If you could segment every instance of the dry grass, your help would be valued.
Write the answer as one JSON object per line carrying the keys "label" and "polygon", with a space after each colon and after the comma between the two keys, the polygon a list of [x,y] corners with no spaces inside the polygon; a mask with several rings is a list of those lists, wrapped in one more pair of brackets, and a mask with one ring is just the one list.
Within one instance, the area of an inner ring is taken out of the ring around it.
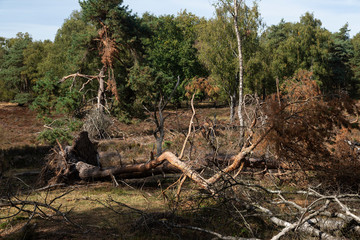
{"label": "dry grass", "polygon": [[[124,186],[120,188],[113,187],[111,183],[99,183],[74,187],[74,191],[55,201],[53,206],[65,212],[70,211],[68,215],[69,219],[82,227],[79,228],[67,223],[60,217],[56,217],[52,220],[45,220],[37,217],[32,221],[38,225],[34,230],[36,234],[36,239],[118,239],[122,237],[131,238],[133,234],[131,230],[133,222],[140,216],[134,214],[127,209],[119,207],[115,202],[111,202],[110,199],[119,202],[125,203],[130,206],[148,212],[155,212],[164,211],[166,208],[162,197],[157,190],[149,188],[143,191],[134,189]],[[4,237],[5,239],[21,228],[27,220],[28,215],[23,213],[12,219],[0,220],[0,238]],[[67,191],[69,189],[59,189],[55,191],[34,193],[29,196],[23,195],[20,198],[34,201],[43,202],[51,200]],[[6,207],[0,210],[0,218],[9,215],[13,210],[9,212]],[[104,204],[110,206],[114,210],[105,207]],[[27,209],[32,210],[33,206]],[[118,210],[118,213],[113,212]]]}

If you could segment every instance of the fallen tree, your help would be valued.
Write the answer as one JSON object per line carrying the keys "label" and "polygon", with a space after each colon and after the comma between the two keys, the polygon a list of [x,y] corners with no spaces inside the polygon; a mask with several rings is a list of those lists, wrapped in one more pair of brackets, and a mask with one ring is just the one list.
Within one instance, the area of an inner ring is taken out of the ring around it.
{"label": "fallen tree", "polygon": [[265,168],[265,163],[263,159],[246,158],[249,154],[256,146],[255,144],[245,149],[239,154],[231,157],[228,161],[233,163],[226,168],[218,173],[207,179],[203,178],[198,172],[204,169],[206,165],[206,160],[195,164],[181,161],[176,155],[170,152],[164,152],[157,158],[152,157],[150,161],[142,163],[129,165],[103,168],[95,144],[90,141],[87,132],[81,132],[74,142],[72,146],[67,146],[63,147],[59,144],[57,148],[48,156],[46,164],[42,170],[41,175],[42,184],[52,184],[67,181],[96,179],[107,178],[114,176],[121,178],[136,178],[166,173],[183,173],[188,177],[198,183],[204,188],[207,189],[224,175],[236,169],[241,165],[243,167],[252,166]]}
{"label": "fallen tree", "polygon": [[[279,99],[273,98],[261,110],[257,104],[249,115],[248,127],[241,150],[228,159],[226,164],[215,165],[212,169],[208,169],[206,158],[199,161],[183,160],[184,150],[192,128],[193,118],[190,120],[189,131],[179,156],[168,151],[155,158],[153,153],[149,161],[138,164],[103,168],[100,164],[101,160],[94,144],[90,141],[86,132],[82,132],[71,146],[62,147],[59,143],[58,149],[50,156],[47,164],[43,171],[43,176],[48,177],[46,182],[51,184],[65,181],[98,179],[119,177],[124,178],[142,177],[157,174],[170,173],[182,173],[179,190],[186,178],[191,179],[196,185],[205,190],[212,197],[216,199],[225,199],[233,203],[235,214],[240,214],[244,218],[235,205],[245,207],[246,212],[254,211],[270,221],[282,230],[272,238],[278,239],[291,232],[300,232],[304,234],[327,239],[337,239],[330,225],[350,227],[356,232],[358,228],[359,216],[343,202],[348,200],[349,196],[328,195],[307,191],[307,195],[315,196],[307,207],[285,198],[283,192],[239,181],[239,177],[246,167],[259,166],[266,170],[267,166],[263,160],[249,157],[257,148],[261,144],[273,149],[279,159],[290,164],[286,166],[301,170],[305,175],[308,170],[314,171],[321,176],[328,175],[323,180],[331,181],[336,180],[338,176],[346,175],[358,179],[354,166],[359,165],[357,152],[352,151],[346,138],[341,136],[339,129],[350,126],[350,119],[343,116],[342,112],[355,113],[359,111],[339,96],[333,97],[330,108],[312,79],[305,79],[302,85],[297,82],[289,84],[288,94]],[[284,205],[292,209],[285,217],[279,214],[279,207]],[[353,195],[351,201],[358,201],[359,195]],[[274,202],[274,195],[278,195],[278,201]],[[259,112],[264,112],[266,116],[259,116]],[[334,152],[338,148],[342,146],[342,151]],[[347,161],[340,162],[344,155]],[[278,204],[277,212],[272,208]],[[274,164],[275,169],[281,166]]]}
{"label": "fallen tree", "polygon": [[[87,132],[82,132],[75,140],[72,146],[63,147],[59,144],[58,149],[49,158],[42,175],[45,184],[51,179],[51,183],[80,179],[84,180],[106,178],[117,176],[121,178],[129,178],[164,173],[180,172],[195,182],[202,188],[212,193],[216,192],[214,185],[227,175],[232,174],[236,176],[247,167],[255,167],[259,166],[263,169],[278,168],[283,165],[288,168],[299,169],[305,176],[307,170],[316,171],[318,176],[324,179],[324,175],[328,174],[327,181],[336,181],[341,178],[350,179],[352,183],[357,183],[358,175],[355,170],[360,164],[358,160],[358,151],[354,151],[348,143],[348,138],[343,129],[351,128],[351,120],[342,113],[354,114],[359,112],[356,105],[343,95],[333,96],[328,100],[323,96],[315,82],[306,73],[302,80],[289,80],[280,101],[275,98],[270,98],[262,107],[258,100],[247,112],[248,120],[245,137],[240,151],[224,161],[224,164],[213,166],[211,170],[200,174],[210,163],[205,159],[183,161],[185,147],[192,129],[195,112],[193,107],[193,115],[190,121],[188,134],[185,139],[182,150],[179,156],[169,151],[162,153],[156,158],[151,154],[151,159],[143,163],[123,166],[117,166],[104,168],[100,165],[101,160],[94,144],[89,140]],[[265,148],[272,149],[276,158],[285,164],[276,163],[271,165],[260,159],[249,157],[260,144]],[[213,148],[215,156],[219,155]]]}

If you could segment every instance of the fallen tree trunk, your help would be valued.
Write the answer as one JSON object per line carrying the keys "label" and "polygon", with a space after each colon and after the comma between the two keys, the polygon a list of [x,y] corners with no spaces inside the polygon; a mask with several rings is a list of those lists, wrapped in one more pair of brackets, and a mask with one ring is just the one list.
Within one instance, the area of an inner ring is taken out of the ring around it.
{"label": "fallen tree trunk", "polygon": [[[229,160],[232,163],[220,173],[215,174],[213,177],[207,180],[201,176],[198,172],[204,169],[206,163],[206,159],[196,165],[192,165],[188,162],[181,161],[176,155],[170,152],[164,152],[157,158],[144,163],[129,165],[103,168],[100,163],[99,155],[95,145],[89,140],[87,132],[81,132],[74,142],[72,146],[62,147],[59,143],[59,150],[49,155],[47,163],[41,172],[41,176],[43,184],[54,184],[62,182],[66,182],[76,180],[85,180],[107,178],[114,176],[125,178],[134,178],[167,173],[177,173],[181,172],[205,189],[210,190],[212,184],[214,184],[222,175],[234,170],[240,166],[240,162],[249,166],[254,165],[254,160],[244,159],[250,151],[248,149],[233,157]],[[256,166],[263,166],[263,163],[259,162]]]}
{"label": "fallen tree trunk", "polygon": [[132,165],[104,168],[104,169],[87,163],[80,161],[76,163],[76,169],[79,173],[79,177],[82,179],[99,178],[103,178],[111,176],[111,175],[116,176],[124,176],[127,174],[128,176],[132,174],[139,175],[143,175],[146,173],[150,174],[155,172],[155,169],[161,172],[167,173],[171,172],[172,173],[180,172],[179,169],[169,165],[165,166],[159,167],[167,159],[161,158],[156,158],[158,159],[145,163]]}

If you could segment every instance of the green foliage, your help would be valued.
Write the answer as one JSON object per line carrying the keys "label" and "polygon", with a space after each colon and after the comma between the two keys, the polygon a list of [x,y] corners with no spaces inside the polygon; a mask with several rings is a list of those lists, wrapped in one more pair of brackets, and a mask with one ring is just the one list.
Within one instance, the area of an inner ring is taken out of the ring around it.
{"label": "green foliage", "polygon": [[[351,69],[354,75],[353,77],[354,77],[352,82],[355,84],[354,89],[359,89],[360,89],[360,32],[351,39],[352,46],[354,50],[354,54],[350,61],[351,63]],[[357,92],[358,97],[360,94],[359,90]]]}
{"label": "green foliage", "polygon": [[[179,76],[180,83],[172,99],[173,103],[178,103],[185,99],[185,87],[195,79],[208,79],[213,87],[219,87],[221,91],[216,91],[216,97],[233,103],[238,90],[236,47],[233,18],[230,13],[232,9],[232,0],[219,1],[215,4],[216,15],[208,20],[184,11],[175,16],[171,15],[156,16],[146,13],[141,18],[135,15],[123,4],[123,0],[80,0],[81,12],[74,11],[58,31],[54,41],[33,41],[28,33],[20,33],[13,39],[0,38],[0,101],[15,101],[23,104],[35,98],[31,106],[42,114],[59,113],[76,116],[86,104],[97,96],[98,83],[95,79],[82,87],[85,79],[68,80],[60,84],[62,77],[78,72],[89,75],[97,75],[107,59],[105,66],[113,71],[106,68],[104,81],[108,83],[105,92],[109,109],[117,118],[128,120],[134,115],[139,116],[143,115],[143,105],[150,108],[161,99],[166,99],[173,91]],[[276,79],[282,84],[283,80],[303,69],[313,72],[312,78],[327,92],[344,89],[356,95],[360,86],[360,39],[359,34],[350,39],[348,25],[343,26],[337,33],[331,33],[322,27],[322,22],[311,14],[306,12],[295,24],[283,21],[270,27],[260,36],[263,25],[256,0],[251,6],[242,1],[239,12],[239,24],[242,41],[244,63],[245,93],[255,93],[264,97],[276,91]],[[107,41],[114,44],[110,56],[104,44]],[[82,93],[77,92],[83,87]]]}
{"label": "green foliage", "polygon": [[64,23],[62,27],[58,30],[54,43],[45,42],[43,47],[44,51],[48,53],[42,60],[38,67],[38,73],[41,77],[36,83],[34,90],[36,98],[32,106],[37,111],[42,114],[49,114],[53,112],[71,114],[77,115],[84,103],[85,99],[94,97],[94,93],[87,90],[97,87],[97,82],[91,83],[85,86],[84,92],[90,92],[86,94],[79,93],[78,89],[83,85],[78,81],[72,82],[72,79],[61,84],[59,80],[69,74],[85,71],[91,74],[96,73],[100,66],[99,61],[94,55],[89,52],[89,48],[94,47],[92,40],[96,35],[96,30],[92,25],[83,21],[81,17],[81,13],[75,11]]}
{"label": "green foliage", "polygon": [[36,95],[36,97],[33,102],[31,106],[32,109],[37,111],[38,113],[43,115],[48,114],[50,114],[54,107],[57,100],[57,88],[58,90],[57,83],[48,75],[38,81],[34,88],[34,91]]}
{"label": "green foliage", "polygon": [[48,54],[48,46],[53,44],[48,40],[43,42],[39,41],[29,43],[23,53],[24,57],[24,61],[23,62],[25,66],[25,68],[22,72],[22,74],[26,75],[29,80],[31,86],[31,90],[33,89],[32,88],[37,82],[40,79],[44,77],[44,74],[39,71],[39,66],[47,56]]}
{"label": "green foliage", "polygon": [[155,104],[157,100],[161,97],[167,96],[168,92],[173,90],[166,87],[174,87],[174,85],[166,86],[170,82],[174,80],[165,75],[161,72],[158,72],[148,66],[143,66],[135,65],[132,69],[131,67],[128,83],[129,87],[135,92],[137,97],[137,101],[141,104],[150,105]]}
{"label": "green foliage", "polygon": [[[98,31],[99,35],[104,28],[106,29],[106,38],[109,39],[114,40],[116,44],[116,49],[118,56],[122,60],[117,62],[124,67],[130,62],[130,66],[133,58],[137,58],[137,51],[139,51],[141,47],[140,41],[140,37],[143,33],[139,19],[131,13],[127,6],[124,6],[122,0],[111,0],[107,1],[99,0],[84,0],[79,2],[82,9],[82,17],[85,22],[92,22]],[[100,55],[103,55],[103,49],[100,49]],[[107,39],[100,39],[100,41],[104,41]]]}
{"label": "green foliage", "polygon": [[146,32],[142,27],[138,18],[124,5],[122,0],[101,1],[99,0],[88,0],[86,1],[80,1],[83,15],[83,20],[92,23],[98,31],[98,36],[93,40],[97,43],[97,47],[93,49],[98,51],[98,58],[107,71],[105,72],[106,76],[104,80],[107,84],[106,95],[108,102],[111,103],[110,111],[118,116],[124,114],[128,116],[137,112],[136,105],[133,109],[132,102],[135,98],[134,93],[127,84],[129,70],[139,59],[142,50],[140,38]]}
{"label": "green foliage", "polygon": [[[178,77],[180,78],[180,86],[182,81],[197,76],[205,75],[205,71],[197,57],[197,50],[194,46],[196,38],[195,26],[199,23],[200,19],[192,14],[186,12],[182,12],[176,17],[168,15],[157,17],[147,14],[143,15],[143,23],[150,31],[151,35],[142,39],[144,45],[145,51],[143,66],[134,66],[131,73],[130,84],[133,90],[140,90],[146,84],[148,93],[139,95],[142,102],[149,101],[151,97],[153,101],[161,96],[168,97],[173,91],[176,85]],[[172,100],[176,102],[180,101],[184,96],[184,89],[179,88]],[[144,73],[144,77],[140,76]]]}
{"label": "green foliage", "polygon": [[14,102],[19,104],[20,106],[24,106],[23,105],[31,103],[33,100],[33,98],[31,94],[29,93],[19,93],[15,96],[14,101]]}
{"label": "green foliage", "polygon": [[63,88],[64,93],[59,97],[57,98],[57,102],[55,108],[57,113],[62,113],[70,115],[76,115],[81,113],[82,105],[84,105],[83,100],[83,94],[76,90],[70,90],[65,88],[64,90]]}
{"label": "green foliage", "polygon": [[52,44],[46,44],[44,47],[44,51],[49,53],[39,66],[39,71],[41,75],[46,76],[46,74],[51,74],[51,77],[58,80],[67,75],[78,72],[87,72],[87,74],[96,74],[99,68],[100,68],[99,61],[89,50],[91,48],[96,48],[96,44],[92,40],[97,35],[95,27],[87,22],[83,21],[81,12],[74,11],[69,18],[65,20],[62,26],[58,31]]}
{"label": "green foliage", "polygon": [[73,139],[73,132],[81,129],[83,123],[81,121],[74,119],[65,118],[61,118],[54,120],[53,120],[49,118],[44,118],[45,123],[47,124],[48,128],[40,133],[38,137],[38,140],[53,145],[55,145],[57,140],[62,143],[70,144]]}
{"label": "green foliage", "polygon": [[197,50],[193,47],[196,37],[194,28],[199,22],[199,18],[189,13],[183,12],[179,16],[175,17],[171,15],[167,15],[159,17],[148,15],[143,15],[143,21],[150,29],[152,33],[151,37],[143,40],[145,46],[146,58],[150,66],[158,72],[161,72],[169,77],[176,79],[178,75],[182,79],[188,79],[198,74],[204,73],[196,57]]}
{"label": "green foliage", "polygon": [[0,37],[0,67],[3,61],[3,58],[6,53],[6,44],[7,40],[3,37]]}
{"label": "green foliage", "polygon": [[313,78],[321,85],[322,89],[328,92],[333,91],[340,88],[350,90],[355,85],[352,79],[351,68],[349,62],[353,55],[353,51],[348,34],[347,24],[338,33],[332,34],[327,30],[323,28],[321,21],[315,18],[313,14],[306,13],[300,19],[299,23],[290,23],[282,21],[277,25],[271,26],[264,34],[262,41],[262,46],[264,59],[262,68],[267,72],[268,80],[274,85],[276,77],[281,83],[287,78],[293,75],[300,69],[305,69],[313,72]]}
{"label": "green foliage", "polygon": [[[199,50],[199,58],[206,66],[212,77],[223,90],[222,94],[226,95],[228,99],[237,94],[238,82],[237,76],[238,68],[238,58],[233,54],[237,52],[237,45],[234,27],[234,21],[232,16],[229,11],[232,11],[232,6],[230,2],[216,4],[216,15],[214,19],[207,20],[202,20],[197,29],[199,42],[196,45]],[[255,90],[251,84],[256,80],[249,70],[255,56],[256,52],[259,48],[259,38],[258,33],[262,25],[257,4],[255,1],[252,7],[242,4],[240,8],[239,19],[240,33],[242,37],[242,49],[244,61],[244,65],[246,70],[244,75],[245,81],[245,85],[248,89]]]}
{"label": "green foliage", "polygon": [[349,33],[348,25],[346,23],[339,31],[332,35],[332,43],[330,47],[328,64],[331,72],[331,86],[330,87],[339,89],[340,88],[350,90],[356,92],[356,85],[349,88],[352,84],[352,77],[353,73],[352,73],[350,64],[350,60],[354,55],[354,50],[350,40]]}
{"label": "green foliage", "polygon": [[9,93],[0,96],[0,100],[7,101],[12,99],[17,93],[22,92],[28,92],[30,89],[30,80],[27,75],[22,72],[26,70],[24,62],[24,51],[31,42],[32,40],[28,33],[18,33],[16,38],[10,39],[7,43],[7,49],[3,57],[2,63],[0,67],[0,85],[2,88],[2,92],[8,91]]}
{"label": "green foliage", "polygon": [[8,89],[8,86],[5,81],[4,81],[0,79],[0,101],[3,101],[8,102],[14,99],[15,95],[16,95],[16,91],[13,90],[15,89]]}

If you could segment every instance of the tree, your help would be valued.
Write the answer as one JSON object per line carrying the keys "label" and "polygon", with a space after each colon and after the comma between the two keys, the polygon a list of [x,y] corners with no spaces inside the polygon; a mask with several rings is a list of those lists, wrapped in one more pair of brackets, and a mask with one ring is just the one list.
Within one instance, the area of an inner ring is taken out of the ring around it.
{"label": "tree", "polygon": [[[233,121],[236,98],[236,94],[242,95],[236,88],[240,89],[239,82],[240,67],[238,41],[236,31],[240,34],[241,48],[241,57],[243,61],[243,65],[242,69],[248,69],[247,64],[254,56],[259,44],[258,32],[261,25],[261,22],[256,1],[251,8],[243,2],[238,2],[237,25],[238,31],[235,30],[235,24],[234,19],[235,15],[234,8],[232,1],[220,1],[216,6],[216,17],[207,21],[203,20],[198,28],[198,35],[199,40],[197,44],[199,51],[199,58],[205,65],[212,76],[224,90],[228,97],[230,106],[230,120]],[[253,81],[253,77],[249,75],[242,73],[245,83]]]}
{"label": "tree", "polygon": [[233,32],[232,26],[228,23],[229,20],[222,8],[217,8],[215,19],[204,20],[203,18],[197,29],[198,33],[198,41],[196,46],[199,50],[199,58],[208,70],[211,76],[221,88],[225,95],[230,107],[230,122],[234,122],[235,112],[236,96],[238,84],[236,73],[237,64],[236,59],[233,54],[236,49],[234,48],[235,44],[232,32]]}
{"label": "tree", "polygon": [[243,86],[244,81],[243,78],[244,73],[243,75],[244,70],[243,63],[242,44],[241,35],[239,29],[238,18],[239,20],[239,9],[242,2],[242,0],[238,1],[234,0],[234,11],[233,15],[234,21],[234,26],[236,35],[237,43],[238,58],[239,70],[239,101],[238,112],[240,127],[240,137],[243,138],[244,136],[244,132],[243,128],[245,127],[244,124],[244,120],[242,111],[243,107],[243,99],[244,101],[243,95],[244,91]]}
{"label": "tree", "polygon": [[76,72],[86,72],[90,74],[96,73],[99,66],[99,61],[96,61],[95,54],[93,54],[91,50],[97,46],[91,41],[97,34],[95,27],[91,23],[87,22],[82,19],[82,13],[78,11],[74,11],[64,22],[57,32],[53,44],[45,45],[45,51],[49,53],[39,67],[40,73],[44,76],[50,72],[53,79],[57,81],[66,75]]}
{"label": "tree", "polygon": [[332,43],[330,47],[329,54],[329,59],[328,64],[331,71],[331,75],[330,76],[332,81],[332,85],[327,88],[334,89],[343,89],[353,91],[353,93],[357,91],[356,87],[352,83],[353,74],[351,68],[350,61],[354,55],[354,50],[350,40],[348,25],[349,24],[345,24],[340,30],[332,35]]}
{"label": "tree", "polygon": [[6,96],[2,95],[2,100],[8,101],[13,99],[16,94],[23,92],[29,92],[31,88],[30,80],[26,74],[24,74],[26,67],[24,63],[24,51],[27,47],[32,41],[32,39],[28,33],[18,33],[16,38],[10,39],[8,42],[7,50],[3,58],[2,64],[0,68],[0,78],[7,90]]}
{"label": "tree", "polygon": [[[355,84],[354,89],[359,89],[360,87],[360,45],[360,33],[357,33],[351,40],[351,42],[354,50],[354,54],[350,61],[351,65],[351,68],[354,75],[354,79],[353,83]],[[357,93],[358,96],[359,92],[359,90]]]}
{"label": "tree", "polygon": [[[120,99],[129,99],[129,89],[126,85],[126,81],[128,70],[134,63],[137,57],[137,52],[140,48],[139,33],[139,23],[136,17],[126,7],[121,5],[123,1],[109,1],[103,6],[103,1],[91,1],[81,1],[82,12],[74,12],[58,32],[54,43],[47,58],[41,66],[41,71],[48,74],[44,80],[52,79],[53,84],[57,90],[56,96],[60,96],[57,106],[62,105],[63,109],[71,110],[76,109],[81,110],[81,106],[87,103],[89,99],[98,98],[97,107],[101,112],[105,105],[114,108],[118,106],[122,107],[126,101],[120,101]],[[95,96],[94,92],[94,88],[98,88]],[[81,90],[83,94],[79,94],[79,90]],[[70,107],[74,103],[76,107]],[[64,80],[59,80],[65,76]],[[41,84],[45,86],[50,84]]]}
{"label": "tree", "polygon": [[168,15],[158,17],[148,14],[144,14],[142,21],[147,30],[142,40],[144,47],[144,55],[141,61],[131,68],[128,85],[134,92],[136,96],[136,104],[145,108],[150,114],[156,126],[154,133],[156,141],[157,155],[162,154],[162,144],[164,137],[164,124],[167,117],[163,112],[168,103],[172,102],[179,104],[184,96],[184,86],[188,81],[195,76],[204,74],[204,70],[197,58],[197,50],[194,46],[196,37],[194,28],[200,20],[195,16],[187,12],[183,12],[176,17]]}
{"label": "tree", "polygon": [[2,65],[3,59],[6,52],[6,47],[7,49],[6,42],[6,38],[2,37],[0,37],[0,66]]}
{"label": "tree", "polygon": [[[1,37],[0,38],[0,73],[2,70],[2,66],[4,61],[4,57],[8,49],[7,45],[7,41],[5,38]],[[9,96],[9,91],[7,91],[5,86],[6,86],[5,82],[1,77],[0,82],[0,99],[3,101],[7,99],[10,99],[13,98]]]}
{"label": "tree", "polygon": [[321,21],[315,18],[313,14],[305,13],[297,23],[289,23],[282,20],[278,25],[274,25],[267,29],[262,40],[265,49],[269,50],[268,54],[269,56],[267,65],[271,74],[268,81],[274,84],[277,80],[281,84],[284,80],[290,76],[292,76],[301,69],[305,69],[313,72],[313,77],[322,84],[322,87],[325,88],[330,85],[331,77],[328,63],[329,57],[329,47],[331,43],[331,33],[321,27],[322,25]]}
{"label": "tree", "polygon": [[[98,33],[98,38],[94,39],[98,44],[98,49],[103,67],[99,75],[98,102],[97,106],[100,111],[102,111],[105,100],[104,78],[107,77],[107,90],[113,94],[119,103],[119,96],[116,79],[121,79],[122,87],[125,87],[126,78],[128,69],[132,67],[134,62],[138,60],[138,52],[141,48],[140,39],[140,24],[136,16],[131,14],[127,7],[122,5],[124,1],[120,0],[113,0],[104,2],[100,0],[79,1],[83,11],[83,19],[86,21],[90,21],[96,26]],[[117,69],[118,73],[116,74],[114,69]]]}
{"label": "tree", "polygon": [[[183,82],[185,83],[195,76],[201,76],[206,74],[204,68],[199,62],[197,56],[197,50],[194,46],[196,38],[195,32],[195,28],[199,23],[199,18],[192,14],[185,11],[176,16],[168,15],[158,17],[144,13],[142,20],[143,24],[148,28],[148,36],[145,36],[142,40],[144,47],[144,57],[141,65],[150,67],[160,76],[162,76],[162,85],[158,85],[165,96],[169,96],[172,92],[177,82],[177,78],[180,77],[180,84],[181,88],[177,89],[172,101],[179,103],[184,96]],[[136,84],[134,81],[132,84]]]}
{"label": "tree", "polygon": [[[99,61],[90,49],[97,47],[91,40],[97,35],[95,28],[89,23],[83,21],[80,12],[74,11],[69,18],[65,20],[62,26],[58,31],[56,35],[53,43],[49,42],[44,43],[43,48],[46,56],[42,59],[37,68],[40,79],[37,82],[35,88],[36,98],[33,104],[33,108],[38,110],[41,113],[49,113],[53,111],[59,111],[72,115],[76,109],[81,110],[81,106],[90,98],[92,98],[93,94],[90,89],[97,87],[93,83],[86,86],[84,90],[84,96],[77,91],[83,84],[79,81],[74,83],[73,88],[71,82],[60,84],[61,78],[74,72],[86,72],[90,74],[95,74],[100,66]],[[31,54],[30,56],[34,57],[38,55]]]}
{"label": "tree", "polygon": [[25,69],[22,73],[28,77],[32,86],[35,86],[37,82],[40,79],[44,77],[43,73],[39,71],[39,67],[40,65],[48,55],[48,49],[51,44],[52,47],[52,43],[48,40],[47,40],[43,42],[41,41],[35,41],[30,43],[24,51],[24,61]]}

